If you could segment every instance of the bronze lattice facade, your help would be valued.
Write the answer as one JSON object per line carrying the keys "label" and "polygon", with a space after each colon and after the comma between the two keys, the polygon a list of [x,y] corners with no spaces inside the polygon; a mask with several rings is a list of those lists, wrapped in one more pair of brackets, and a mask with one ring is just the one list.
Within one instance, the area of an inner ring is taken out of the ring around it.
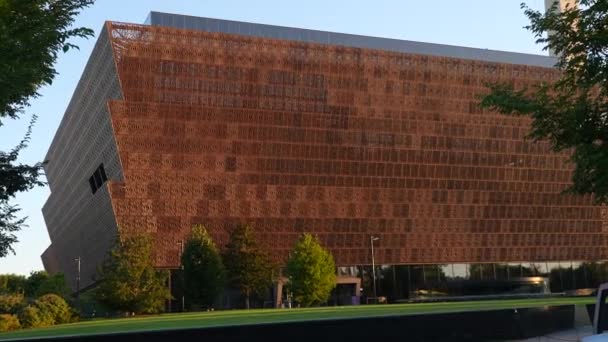
{"label": "bronze lattice facade", "polygon": [[[88,149],[85,154],[101,153],[81,179],[89,197],[102,196],[111,209],[105,228],[95,228],[95,235],[85,233],[92,228],[78,224],[86,208],[67,224],[57,217],[55,225],[67,226],[56,233],[43,259],[49,269],[73,274],[71,259],[96,244],[104,233],[104,244],[89,258],[97,265],[115,233],[147,232],[156,237],[156,262],[159,267],[177,268],[180,244],[189,233],[193,224],[205,224],[218,245],[226,243],[229,230],[239,223],[250,223],[277,262],[284,260],[297,237],[304,232],[314,233],[332,252],[339,266],[365,265],[370,263],[369,235],[380,236],[375,255],[378,265],[475,263],[593,261],[608,259],[606,210],[594,205],[591,197],[559,194],[569,185],[572,168],[565,153],[553,154],[546,143],[525,141],[530,119],[504,116],[480,110],[478,103],[487,82],[510,82],[520,87],[553,80],[558,74],[547,65],[499,62],[483,58],[443,56],[326,43],[162,26],[108,23],[104,29],[120,91],[112,97],[98,91],[103,85],[84,84],[93,96],[105,95],[102,117],[88,120],[110,120],[109,150]],[[53,151],[68,147],[70,139],[55,138]],[[62,181],[50,178],[52,192]],[[58,168],[50,154],[48,168]],[[74,241],[70,249],[64,241]]]}

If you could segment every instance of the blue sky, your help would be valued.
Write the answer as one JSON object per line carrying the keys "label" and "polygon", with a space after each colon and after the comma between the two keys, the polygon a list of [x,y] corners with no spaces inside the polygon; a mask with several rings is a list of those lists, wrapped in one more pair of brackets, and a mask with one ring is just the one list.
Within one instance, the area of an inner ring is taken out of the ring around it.
{"label": "blue sky", "polygon": [[[214,0],[98,0],[94,6],[85,10],[78,18],[76,25],[90,27],[98,34],[105,20],[142,23],[150,10],[313,29],[491,49],[540,54],[546,54],[534,42],[533,36],[522,27],[528,23],[520,7],[521,0],[417,0],[367,0],[311,0],[294,2],[273,0]],[[43,159],[89,56],[96,39],[74,41],[81,49],[60,56],[56,67],[59,74],[52,85],[41,90],[41,97],[33,101],[26,114],[37,113],[40,118],[33,132],[33,138],[29,148],[22,153],[21,161],[32,163]],[[26,274],[43,268],[39,257],[50,243],[41,210],[49,194],[48,188],[40,188],[19,195],[13,202],[21,206],[23,216],[28,216],[28,227],[18,233],[19,243],[14,246],[16,254],[0,259],[0,273]],[[0,150],[7,150],[18,142],[26,131],[28,115],[22,121],[6,122],[0,129]],[[525,0],[531,8],[542,9],[545,0]]]}

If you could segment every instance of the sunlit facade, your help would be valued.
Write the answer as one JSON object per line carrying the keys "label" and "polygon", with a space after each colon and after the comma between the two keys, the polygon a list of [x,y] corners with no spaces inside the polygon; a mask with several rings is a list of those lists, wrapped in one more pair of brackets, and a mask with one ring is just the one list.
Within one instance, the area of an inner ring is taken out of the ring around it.
{"label": "sunlit facade", "polygon": [[506,278],[512,285],[527,277],[544,277],[550,280],[526,291],[557,291],[594,286],[604,274],[601,266],[578,267],[580,263],[607,259],[605,215],[590,197],[560,194],[569,185],[572,170],[567,154],[551,152],[547,143],[524,141],[531,120],[481,111],[477,103],[488,82],[509,82],[519,87],[555,80],[554,59],[548,57],[369,37],[157,13],[152,13],[146,25],[107,22],[49,151],[46,169],[52,193],[44,209],[52,244],[42,257],[48,270],[66,272],[68,280],[74,278],[74,257],[83,257],[83,283],[92,284],[95,271],[116,236],[139,231],[155,236],[157,267],[178,268],[180,247],[194,224],[205,224],[218,245],[225,245],[230,230],[238,223],[251,223],[263,245],[278,262],[284,261],[295,240],[303,232],[314,233],[334,255],[340,276],[361,277],[365,293],[369,288],[370,236],[376,236],[374,258],[378,266],[378,294],[397,300],[436,295],[474,295],[470,289],[458,289],[457,280],[467,280],[479,295],[504,286],[504,292],[525,291],[520,287],[495,283]]}

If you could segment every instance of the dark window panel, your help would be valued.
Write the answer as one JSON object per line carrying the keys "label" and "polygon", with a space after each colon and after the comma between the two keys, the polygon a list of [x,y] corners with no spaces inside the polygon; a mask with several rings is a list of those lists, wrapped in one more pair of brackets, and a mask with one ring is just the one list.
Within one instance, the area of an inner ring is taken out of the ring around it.
{"label": "dark window panel", "polygon": [[97,191],[97,187],[95,183],[94,177],[92,175],[89,179],[89,183],[91,190],[91,191],[93,194]]}

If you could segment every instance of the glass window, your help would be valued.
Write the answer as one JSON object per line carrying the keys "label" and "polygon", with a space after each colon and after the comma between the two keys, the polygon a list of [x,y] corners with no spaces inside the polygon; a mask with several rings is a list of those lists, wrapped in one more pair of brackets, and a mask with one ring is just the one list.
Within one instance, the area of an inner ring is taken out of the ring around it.
{"label": "glass window", "polygon": [[372,285],[371,266],[366,266],[361,265],[363,266],[357,266],[357,272],[358,276],[361,280],[362,296],[365,297],[372,297],[373,295]]}
{"label": "glass window", "polygon": [[454,278],[467,279],[469,278],[469,268],[467,264],[453,264],[452,266],[453,270],[453,274]]}
{"label": "glass window", "polygon": [[530,267],[535,276],[546,277],[550,276],[549,275],[548,267],[546,262],[541,262],[539,263],[530,263]]}
{"label": "glass window", "polygon": [[600,284],[606,282],[608,282],[608,261],[604,261],[599,263],[599,282]]}
{"label": "glass window", "polygon": [[494,264],[494,267],[497,281],[498,280],[508,280],[509,278],[508,265],[506,264]]}
{"label": "glass window", "polygon": [[425,283],[433,283],[433,284],[437,283],[441,281],[441,276],[440,274],[441,270],[438,265],[424,265],[424,269]]}
{"label": "glass window", "polygon": [[410,289],[411,295],[409,296],[414,298],[424,296],[425,292],[425,278],[424,267],[421,265],[411,265],[409,269],[410,271]]}
{"label": "glass window", "polygon": [[521,278],[522,276],[522,269],[521,264],[517,263],[509,263],[508,265],[507,263],[507,268],[509,279],[516,278]]}
{"label": "glass window", "polygon": [[91,190],[94,195],[95,191],[96,193],[97,187],[95,183],[94,177],[92,175],[89,179],[89,182]]}
{"label": "glass window", "polygon": [[105,167],[104,169],[103,162],[99,167],[99,171],[102,182],[106,182],[108,180],[105,171]]}
{"label": "glass window", "polygon": [[521,266],[521,273],[523,277],[531,277],[538,276],[536,269],[535,269],[531,263],[522,263]]}
{"label": "glass window", "polygon": [[473,280],[481,280],[483,277],[483,264],[470,264],[469,267],[469,278]]}
{"label": "glass window", "polygon": [[395,293],[395,301],[403,300],[410,298],[410,274],[409,265],[394,265],[396,286]]}
{"label": "glass window", "polygon": [[574,273],[572,269],[572,263],[568,261],[569,262],[560,262],[561,273],[562,277],[563,291],[566,291],[575,289],[574,282]]}
{"label": "glass window", "polygon": [[393,266],[389,265],[382,265],[376,267],[376,277],[377,295],[385,297],[391,302],[393,302],[395,290],[395,277],[394,270]]}
{"label": "glass window", "polygon": [[592,263],[588,263],[572,262],[573,282],[573,289],[581,289],[589,287],[589,277],[592,270]]}
{"label": "glass window", "polygon": [[349,266],[345,267],[338,267],[337,270],[337,275],[340,276],[358,276],[358,270],[356,266]]}
{"label": "glass window", "polygon": [[562,292],[564,287],[563,284],[563,280],[561,275],[562,271],[559,263],[555,262],[551,262],[546,264],[549,272],[549,284],[551,292]]}
{"label": "glass window", "polygon": [[99,188],[103,183],[100,173],[96,170],[93,175],[95,182],[96,187]]}
{"label": "glass window", "polygon": [[493,264],[482,264],[482,268],[483,270],[482,275],[482,279],[485,280],[495,280],[496,278],[496,273],[495,264],[491,263]]}
{"label": "glass window", "polygon": [[454,273],[453,264],[441,264],[443,265],[439,265],[440,269],[440,276],[442,280],[443,281],[454,278]]}

